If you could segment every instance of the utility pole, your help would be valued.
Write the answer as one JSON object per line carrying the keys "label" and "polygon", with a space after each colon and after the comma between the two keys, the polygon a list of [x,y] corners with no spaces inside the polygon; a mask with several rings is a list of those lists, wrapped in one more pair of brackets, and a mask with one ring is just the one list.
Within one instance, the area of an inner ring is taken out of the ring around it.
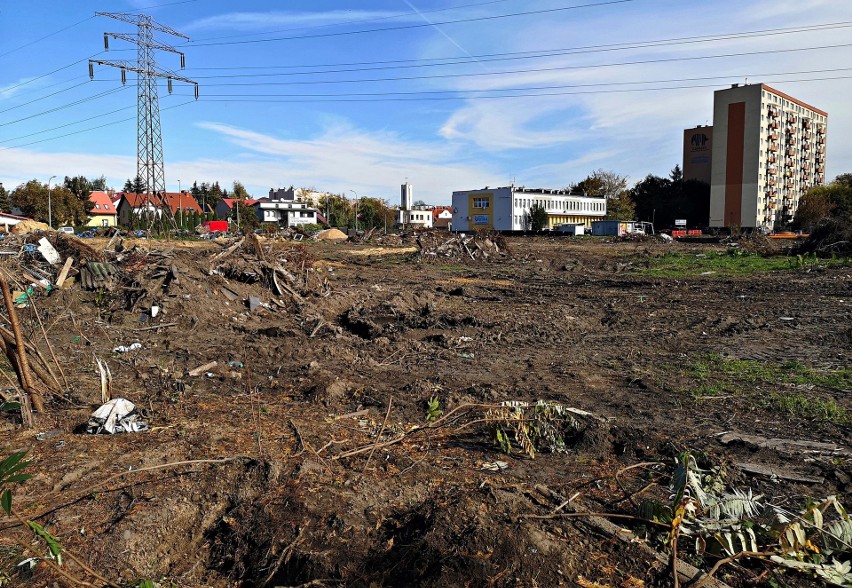
{"label": "utility pole", "polygon": [[93,80],[95,64],[121,69],[122,84],[126,84],[126,71],[137,73],[137,176],[143,179],[146,192],[146,211],[150,212],[149,202],[151,197],[160,210],[160,221],[166,214],[172,227],[176,229],[176,222],[167,203],[159,103],[157,87],[157,78],[165,78],[171,94],[173,79],[194,85],[196,101],[198,97],[198,86],[197,82],[156,66],[156,50],[166,51],[180,55],[181,68],[185,68],[185,54],[173,47],[155,40],[153,33],[159,31],[189,41],[186,36],[144,14],[95,12],[100,16],[104,16],[136,25],[138,30],[136,36],[119,33],[104,33],[105,50],[109,49],[109,38],[124,40],[137,46],[137,62],[124,61],[89,60],[89,75]]}
{"label": "utility pole", "polygon": [[52,229],[52,214],[51,191],[51,181],[58,176],[54,176],[56,175],[50,177],[48,181],[48,213],[49,219],[48,226]]}

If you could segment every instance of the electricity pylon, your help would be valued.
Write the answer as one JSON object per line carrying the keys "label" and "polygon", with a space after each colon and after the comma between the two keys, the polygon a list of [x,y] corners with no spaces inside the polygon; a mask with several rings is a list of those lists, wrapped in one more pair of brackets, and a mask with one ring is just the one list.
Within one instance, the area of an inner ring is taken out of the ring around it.
{"label": "electricity pylon", "polygon": [[147,198],[154,197],[153,206],[161,210],[159,215],[154,214],[152,221],[159,216],[160,220],[167,219],[174,229],[178,227],[167,201],[161,127],[157,83],[158,78],[166,78],[170,94],[173,80],[181,81],[195,86],[195,99],[199,99],[197,82],[156,66],[155,51],[160,50],[180,55],[181,70],[186,66],[184,53],[167,44],[155,40],[153,33],[158,31],[187,40],[186,36],[144,14],[116,13],[97,12],[96,14],[137,25],[137,36],[118,33],[104,33],[105,50],[109,50],[109,38],[124,40],[138,46],[136,63],[124,61],[89,60],[89,75],[93,80],[95,64],[121,69],[122,84],[126,84],[126,71],[137,73],[137,177],[142,179],[146,191],[145,214],[150,216],[152,204]]}

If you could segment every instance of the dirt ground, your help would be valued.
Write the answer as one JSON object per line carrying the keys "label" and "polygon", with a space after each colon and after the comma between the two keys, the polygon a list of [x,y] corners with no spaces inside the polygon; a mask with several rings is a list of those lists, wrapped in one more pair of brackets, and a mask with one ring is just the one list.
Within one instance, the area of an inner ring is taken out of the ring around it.
{"label": "dirt ground", "polygon": [[[852,354],[852,267],[791,264],[788,270],[660,276],[648,271],[660,257],[672,252],[699,257],[726,249],[724,245],[513,236],[488,259],[419,255],[410,242],[399,245],[267,241],[223,255],[232,243],[123,242],[121,254],[104,254],[121,272],[114,281],[88,291],[80,283],[33,298],[35,306],[18,310],[26,335],[50,360],[43,329],[62,370],[63,392],[47,397],[47,409],[28,430],[11,414],[0,419],[0,456],[27,449],[33,478],[13,488],[15,512],[39,523],[99,573],[117,585],[134,586],[145,578],[167,586],[209,587],[314,586],[671,586],[671,568],[650,556],[641,538],[626,543],[580,516],[559,516],[574,511],[636,515],[640,496],[667,497],[666,481],[655,467],[690,449],[705,462],[728,467],[729,482],[786,503],[850,492],[849,450],[826,458],[801,452],[791,455],[745,442],[720,443],[722,432],[852,446],[850,390],[823,383],[774,382],[763,376],[738,383],[706,376],[701,366],[786,366],[793,360],[823,375],[849,368]],[[482,412],[506,400],[552,400],[589,413],[562,452],[504,453],[495,442]],[[102,397],[96,358],[110,365],[113,396],[130,399],[141,409],[150,431],[109,436],[78,433]],[[0,576],[19,586],[60,586],[64,580],[42,565],[27,573],[16,563],[45,551],[12,518],[0,517]],[[809,584],[807,576],[780,575],[758,564],[735,566],[718,575],[733,586]],[[736,463],[794,468],[801,480],[750,473]],[[437,401],[439,426],[424,428],[430,398]],[[113,348],[139,342],[142,349],[118,354]],[[706,570],[714,561],[693,557],[690,562]],[[20,266],[3,258],[10,275],[20,275]],[[196,377],[189,372],[215,360]],[[70,562],[67,566],[102,586]],[[262,304],[250,312],[250,296]]]}

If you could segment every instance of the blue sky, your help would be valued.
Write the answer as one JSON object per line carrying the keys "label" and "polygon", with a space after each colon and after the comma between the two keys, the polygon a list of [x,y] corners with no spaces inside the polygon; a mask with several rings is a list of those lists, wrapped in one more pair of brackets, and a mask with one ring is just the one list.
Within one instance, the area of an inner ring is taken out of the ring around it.
{"label": "blue sky", "polygon": [[191,86],[175,82],[173,95],[160,87],[167,188],[188,187],[195,181],[243,182],[254,196],[264,196],[269,188],[294,185],[398,201],[399,185],[408,178],[417,198],[433,204],[448,203],[453,190],[510,184],[557,188],[575,183],[596,169],[611,170],[637,181],[649,174],[665,175],[682,157],[682,129],[712,122],[712,93],[733,83],[764,82],[829,113],[827,177],[852,171],[852,67],[852,4],[846,0],[799,0],[686,2],[671,0],[383,0],[357,5],[340,1],[121,0],[109,2],[32,0],[0,6],[0,180],[8,189],[35,177],[45,182],[52,175],[104,176],[118,190],[136,171],[136,91],[133,73],[123,88],[118,70],[97,66],[93,82],[88,75],[87,59],[135,60],[135,48],[120,40],[110,40],[110,52],[103,52],[103,32],[136,33],[132,24],[94,15],[96,11],[144,13],[190,37],[190,42],[158,33],[157,40],[177,46],[186,54],[187,69],[179,72],[179,57],[160,51],[157,64],[199,82],[201,99],[194,101]]}

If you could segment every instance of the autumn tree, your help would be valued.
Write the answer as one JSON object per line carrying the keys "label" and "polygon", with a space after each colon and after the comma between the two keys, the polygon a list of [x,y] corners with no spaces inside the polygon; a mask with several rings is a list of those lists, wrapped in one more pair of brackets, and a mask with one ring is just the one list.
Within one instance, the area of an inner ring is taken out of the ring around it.
{"label": "autumn tree", "polygon": [[831,189],[826,186],[817,186],[812,188],[805,194],[801,198],[792,223],[794,228],[810,231],[822,221],[830,216],[834,206],[829,193]]}
{"label": "autumn tree", "polygon": [[801,199],[792,223],[793,227],[805,230],[810,230],[822,221],[831,218],[838,220],[844,223],[852,223],[852,174],[841,174],[832,183],[822,186],[816,186],[807,191]]}
{"label": "autumn tree", "polygon": [[627,189],[628,179],[626,176],[622,176],[612,171],[606,171],[599,168],[572,188],[576,191],[582,191],[586,195],[592,197],[604,197],[610,199],[616,199]]}

